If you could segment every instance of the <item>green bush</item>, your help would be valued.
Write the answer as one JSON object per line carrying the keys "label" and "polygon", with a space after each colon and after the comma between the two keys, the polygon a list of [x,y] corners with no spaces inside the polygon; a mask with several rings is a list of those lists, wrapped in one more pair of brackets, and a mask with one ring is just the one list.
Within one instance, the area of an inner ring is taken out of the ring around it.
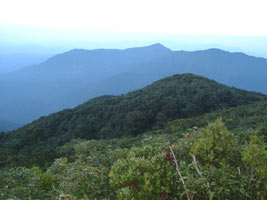
{"label": "green bush", "polygon": [[235,142],[233,133],[229,132],[224,125],[224,123],[220,119],[213,122],[215,123],[211,123],[205,128],[201,129],[201,134],[202,134],[198,141],[196,141],[193,145],[191,149],[191,154],[193,154],[199,158],[202,162],[202,164],[209,165],[213,164],[211,165],[217,164],[220,162],[224,162],[227,158],[227,157],[232,150]]}
{"label": "green bush", "polygon": [[57,189],[58,185],[58,180],[56,176],[50,173],[44,173],[40,175],[40,185],[43,190],[49,191],[56,187]]}
{"label": "green bush", "polygon": [[[261,200],[265,199],[267,188],[266,180],[267,168],[267,158],[265,138],[265,127],[254,130],[255,134],[248,136],[254,129],[235,135],[226,129],[224,123],[219,119],[204,128],[193,127],[185,132],[180,132],[168,134],[164,134],[167,129],[154,131],[137,137],[126,137],[121,139],[99,140],[74,140],[58,149],[61,158],[55,160],[52,165],[44,171],[37,167],[29,169],[22,167],[0,169],[0,199],[66,199],[70,200],[93,199],[192,199],[197,200],[208,199],[219,200],[224,199]],[[178,176],[174,155],[177,159],[178,171],[182,174]],[[170,146],[174,153],[170,153]],[[182,176],[184,183],[180,182]]]}
{"label": "green bush", "polygon": [[151,199],[170,198],[176,195],[178,186],[178,177],[172,164],[172,160],[168,157],[166,157],[164,149],[161,147],[144,146],[139,148],[133,147],[130,151],[125,159],[120,159],[115,162],[112,166],[111,170],[109,174],[110,180],[110,184],[111,188],[115,190],[117,195],[117,199]]}

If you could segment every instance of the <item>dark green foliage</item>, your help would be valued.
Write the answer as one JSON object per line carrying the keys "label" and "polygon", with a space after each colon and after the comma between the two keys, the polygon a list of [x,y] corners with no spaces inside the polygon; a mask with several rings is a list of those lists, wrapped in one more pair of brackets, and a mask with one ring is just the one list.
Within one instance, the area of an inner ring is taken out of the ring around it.
{"label": "dark green foliage", "polygon": [[267,101],[260,101],[262,102],[253,103],[248,105],[244,105],[233,108],[220,110],[215,112],[209,113],[195,117],[192,117],[170,121],[166,126],[164,132],[171,132],[184,131],[189,128],[196,127],[202,127],[207,125],[211,121],[218,118],[222,118],[224,122],[226,127],[236,133],[242,132],[243,137],[249,129],[260,129],[260,133],[266,138],[267,132],[266,134],[267,114]]}
{"label": "dark green foliage", "polygon": [[41,174],[40,177],[40,187],[44,190],[49,191],[53,189],[53,187],[57,187],[58,185],[59,180],[53,175],[50,173],[46,173],[48,172]]}
{"label": "dark green foliage", "polygon": [[4,169],[0,170],[0,199],[39,199],[49,199],[57,193],[51,188],[56,189],[57,181],[54,175],[46,173],[42,173],[40,169],[36,167],[29,169],[21,167],[14,168]]}
{"label": "dark green foliage", "polygon": [[55,148],[64,144],[74,138],[94,139],[105,138],[112,138],[124,136],[134,136],[150,130],[161,128],[169,121],[176,119],[198,116],[208,112],[250,103],[257,101],[266,99],[266,96],[253,92],[249,92],[228,87],[217,83],[206,78],[189,74],[176,75],[156,82],[140,90],[137,90],[128,94],[119,96],[104,96],[93,99],[73,109],[64,110],[60,112],[39,119],[22,128],[4,135],[1,140],[4,145],[4,149],[16,154],[16,157],[11,157],[11,161],[7,156],[5,161],[1,161],[1,163],[12,163],[16,165],[31,166],[35,164],[40,166],[45,167],[47,163],[52,162],[57,155]]}

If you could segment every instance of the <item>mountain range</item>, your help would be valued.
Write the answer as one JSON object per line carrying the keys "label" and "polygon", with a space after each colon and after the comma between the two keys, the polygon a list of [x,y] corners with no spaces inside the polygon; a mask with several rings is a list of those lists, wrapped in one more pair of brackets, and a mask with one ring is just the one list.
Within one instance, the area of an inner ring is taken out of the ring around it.
{"label": "mountain range", "polygon": [[133,90],[139,89],[159,79],[176,74],[187,73],[192,73],[204,76],[230,86],[248,90],[255,91],[267,94],[267,60],[263,58],[259,58],[246,55],[242,53],[231,53],[217,49],[211,49],[200,51],[173,51],[159,44],[155,44],[147,47],[132,48],[123,50],[109,49],[102,49],[90,50],[76,49],[54,56],[42,63],[26,67],[20,70],[4,75],[0,75],[0,118],[13,123],[25,124],[42,116],[68,108],[72,108],[94,97],[104,95],[118,95],[126,93]]}

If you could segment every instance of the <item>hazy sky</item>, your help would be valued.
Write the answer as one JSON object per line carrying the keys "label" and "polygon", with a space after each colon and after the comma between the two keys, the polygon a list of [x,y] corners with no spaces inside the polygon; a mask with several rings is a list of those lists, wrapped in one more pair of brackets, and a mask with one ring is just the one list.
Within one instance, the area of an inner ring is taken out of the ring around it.
{"label": "hazy sky", "polygon": [[0,24],[13,24],[43,26],[53,28],[73,28],[97,31],[139,32],[174,34],[203,34],[240,35],[267,36],[267,30],[266,22],[267,16],[267,0],[0,0]]}
{"label": "hazy sky", "polygon": [[[0,0],[0,46],[6,44],[11,45],[32,45],[36,46],[53,45],[67,45],[67,48],[86,47],[86,42],[90,43],[91,47],[117,47],[136,46],[146,44],[139,41],[154,41],[175,41],[179,43],[210,44],[222,45],[244,49],[250,49],[254,48],[253,51],[263,51],[267,52],[267,28],[266,24],[267,14],[267,0]],[[118,42],[123,43],[123,41],[129,41],[122,46],[107,45],[107,43]]]}

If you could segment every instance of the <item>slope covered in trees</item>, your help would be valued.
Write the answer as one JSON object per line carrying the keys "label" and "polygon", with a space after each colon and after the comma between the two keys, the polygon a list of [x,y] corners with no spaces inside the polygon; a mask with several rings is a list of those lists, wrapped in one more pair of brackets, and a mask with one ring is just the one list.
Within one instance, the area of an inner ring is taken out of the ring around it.
{"label": "slope covered in trees", "polygon": [[46,117],[43,117],[15,131],[2,135],[1,143],[2,151],[2,165],[9,163],[23,163],[27,165],[37,164],[43,166],[48,162],[52,162],[56,155],[55,149],[74,138],[95,139],[138,135],[149,130],[162,128],[167,122],[176,119],[194,117],[210,112],[240,105],[247,104],[262,100],[266,100],[266,96],[258,93],[241,90],[229,87],[203,77],[190,74],[185,74],[181,75],[175,75],[156,82],[142,89],[131,92],[125,95],[117,96],[104,96],[93,99],[73,109],[64,110]]}

